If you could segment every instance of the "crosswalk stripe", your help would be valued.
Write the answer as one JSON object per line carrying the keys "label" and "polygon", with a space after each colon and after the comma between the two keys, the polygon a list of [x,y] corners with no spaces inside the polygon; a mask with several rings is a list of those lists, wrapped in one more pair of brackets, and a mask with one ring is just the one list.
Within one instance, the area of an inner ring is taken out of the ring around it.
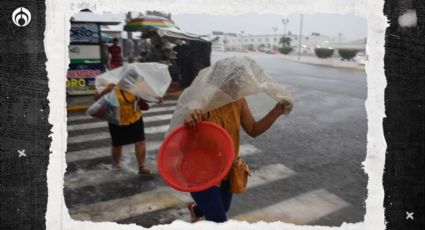
{"label": "crosswalk stripe", "polygon": [[[104,157],[110,156],[110,147],[101,147],[99,148],[95,148],[88,150],[84,150],[67,152],[66,157],[67,162],[72,162],[76,161],[87,160]],[[255,154],[261,152],[255,146],[248,144],[244,144],[240,146],[240,156],[244,157]],[[162,143],[162,141],[147,141],[146,144],[147,151],[157,151]],[[128,154],[126,153],[133,154],[134,152],[134,145],[125,145],[122,150],[123,154]]]}
{"label": "crosswalk stripe", "polygon": [[[192,200],[188,194],[177,191],[168,187],[160,187],[151,191],[145,192],[131,196],[96,203],[88,205],[81,205],[74,208],[70,209],[70,214],[75,218],[82,218],[79,220],[108,221],[116,221],[125,219],[146,213],[168,208],[175,207]],[[91,172],[81,172],[81,176],[76,177],[70,176],[65,176],[65,187],[69,189],[74,189],[82,184],[94,186],[100,182],[103,183],[107,180],[121,180],[132,175],[128,171],[120,174],[115,173],[111,170],[91,170]],[[274,165],[269,165],[254,171],[249,179],[248,188],[252,188],[264,184],[289,177],[296,173],[282,164],[276,164]]]}
{"label": "crosswalk stripe", "polygon": [[[66,157],[67,163],[84,160],[89,160],[103,157],[110,156],[111,147],[99,147],[101,148],[96,148],[88,150],[84,150],[71,152],[67,152]],[[162,142],[160,141],[147,141],[146,143],[146,147],[147,151],[154,151],[158,150]],[[126,145],[122,147],[122,153],[125,154],[133,154],[134,152],[134,145]]]}
{"label": "crosswalk stripe", "polygon": [[[142,113],[147,115],[153,113],[159,112],[163,112],[174,111],[176,108],[176,106],[168,106],[166,107],[155,107],[150,109],[146,111],[143,111]],[[88,115],[77,115],[75,116],[68,116],[67,120],[68,122],[72,121],[83,120],[89,120],[93,119],[93,120],[97,119]]]}
{"label": "crosswalk stripe", "polygon": [[[100,221],[117,221],[125,219],[145,213],[177,206],[178,204],[190,202],[192,197],[187,193],[179,192],[167,187],[162,187],[154,190],[141,193],[131,196],[108,201],[100,202],[93,204],[70,209],[69,212],[72,217],[79,220]],[[94,213],[97,215],[90,215]]]}
{"label": "crosswalk stripe", "polygon": [[[98,133],[88,134],[72,136],[73,137],[68,137],[68,144],[83,143],[83,142],[101,140],[110,138],[110,133],[108,132],[100,132]],[[152,127],[148,127],[144,129],[146,134],[163,133],[168,130],[169,126],[168,124],[166,125],[156,126]]]}
{"label": "crosswalk stripe", "polygon": [[275,164],[267,165],[256,170],[251,173],[252,176],[248,178],[248,183],[247,187],[250,188],[256,187],[262,185],[272,182],[288,178],[296,174],[294,171],[282,164],[279,163]]}
{"label": "crosswalk stripe", "polygon": [[239,156],[244,157],[258,153],[262,152],[261,151],[253,145],[249,144],[241,144],[239,148]]}
{"label": "crosswalk stripe", "polygon": [[251,222],[264,221],[270,222],[275,221],[279,221],[301,225],[310,223],[339,210],[349,205],[350,204],[325,189],[317,189],[319,190],[310,191],[272,205],[250,212],[233,217],[232,219]]}
{"label": "crosswalk stripe", "polygon": [[[96,128],[107,127],[108,126],[107,122],[103,121],[98,121],[100,122],[93,122],[81,124],[72,125],[68,125],[67,129],[69,130],[67,131],[73,131],[77,130],[90,129]],[[161,115],[146,117],[143,118],[143,120],[145,124],[150,122],[159,121],[170,120],[172,116],[172,114],[164,114],[166,115]]]}
{"label": "crosswalk stripe", "polygon": [[[131,173],[131,169],[124,169],[124,165],[122,170],[118,173],[108,169],[104,170],[100,169],[74,172],[65,176],[65,187],[73,189],[90,185],[94,186],[100,184],[107,183],[115,180],[117,176],[122,180],[125,175],[127,179],[135,175]],[[275,164],[266,166],[255,171],[249,179],[248,187],[255,187],[271,181],[274,181],[286,178],[295,174],[295,172],[281,164]],[[86,160],[101,157],[110,156],[110,147],[106,148],[99,148],[94,151],[90,150],[90,155],[86,152],[82,151],[68,153],[66,154],[67,162]],[[157,141],[145,143],[148,151],[158,150],[162,142]],[[123,150],[123,158],[128,157],[133,158],[134,150],[131,150],[132,145],[127,145]],[[146,158],[146,165],[155,172],[157,172],[156,165],[156,158],[152,159]],[[246,156],[257,152],[247,152],[247,149],[253,149],[253,145],[252,147],[242,148],[240,154]],[[135,161],[135,159],[128,159],[131,161]],[[133,173],[137,172],[135,168]],[[247,144],[243,146],[250,146]],[[130,171],[130,173],[126,172]]]}

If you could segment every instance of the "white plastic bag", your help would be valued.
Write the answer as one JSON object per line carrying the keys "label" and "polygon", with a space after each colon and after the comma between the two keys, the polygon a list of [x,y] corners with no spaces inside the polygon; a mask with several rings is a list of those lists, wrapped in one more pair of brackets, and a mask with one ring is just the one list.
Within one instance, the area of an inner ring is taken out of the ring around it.
{"label": "white plastic bag", "polygon": [[119,103],[114,89],[112,91],[106,94],[99,99],[87,110],[87,114],[96,118],[102,119],[107,121],[116,125],[120,125],[120,113]]}
{"label": "white plastic bag", "polygon": [[237,100],[260,92],[264,92],[278,102],[285,103],[285,115],[291,111],[293,104],[293,99],[290,93],[284,86],[279,84],[268,77],[263,70],[253,59],[246,57],[231,57],[217,61],[215,64],[200,71],[190,87],[184,90],[177,103],[176,109],[173,115],[167,135],[175,128],[183,123],[187,115],[193,110],[198,109],[205,112],[210,111]]}
{"label": "white plastic bag", "polygon": [[147,101],[153,102],[157,102],[159,97],[163,97],[167,90],[171,82],[171,77],[168,70],[168,65],[157,63],[136,63],[128,64],[116,69],[109,71],[97,76],[95,84],[98,92],[102,92],[108,84],[115,84],[121,89],[127,91],[136,95]]}

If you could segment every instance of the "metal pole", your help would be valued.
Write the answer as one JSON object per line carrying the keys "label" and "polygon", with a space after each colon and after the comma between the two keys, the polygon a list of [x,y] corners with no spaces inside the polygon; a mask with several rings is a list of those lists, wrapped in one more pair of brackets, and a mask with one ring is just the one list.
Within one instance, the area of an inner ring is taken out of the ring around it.
{"label": "metal pole", "polygon": [[[127,39],[128,55],[128,62],[131,63],[133,62],[133,58],[134,48],[132,37],[132,32],[127,32]],[[129,11],[126,16],[126,22],[128,22],[132,19],[131,14],[131,12]]]}
{"label": "metal pole", "polygon": [[303,14],[301,14],[300,17],[300,28],[299,37],[298,52],[298,61],[300,61],[301,52],[302,40],[302,36],[303,20]]}

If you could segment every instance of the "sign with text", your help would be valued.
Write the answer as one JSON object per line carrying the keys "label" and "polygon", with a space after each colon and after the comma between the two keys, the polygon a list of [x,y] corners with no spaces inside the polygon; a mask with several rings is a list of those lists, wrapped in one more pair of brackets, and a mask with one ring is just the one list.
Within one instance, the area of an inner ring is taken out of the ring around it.
{"label": "sign with text", "polygon": [[82,94],[90,94],[94,92],[95,88],[95,78],[99,75],[105,71],[103,64],[70,64],[67,74],[67,82],[66,80],[67,93],[71,95]]}
{"label": "sign with text", "polygon": [[81,64],[96,63],[100,63],[100,46],[98,45],[69,45],[69,57],[72,65],[73,64]]}
{"label": "sign with text", "polygon": [[99,25],[95,23],[72,23],[71,25],[70,36],[70,40],[71,44],[84,43],[100,44],[99,31]]}

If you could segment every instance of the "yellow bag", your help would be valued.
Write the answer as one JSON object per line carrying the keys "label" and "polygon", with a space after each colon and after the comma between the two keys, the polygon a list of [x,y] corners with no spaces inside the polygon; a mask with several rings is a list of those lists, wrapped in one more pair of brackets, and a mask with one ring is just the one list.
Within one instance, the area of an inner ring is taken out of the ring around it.
{"label": "yellow bag", "polygon": [[249,167],[246,163],[242,158],[237,158],[233,163],[233,164],[231,168],[229,177],[230,185],[230,192],[233,193],[241,193],[245,191],[247,186],[248,176],[250,176],[250,172]]}

